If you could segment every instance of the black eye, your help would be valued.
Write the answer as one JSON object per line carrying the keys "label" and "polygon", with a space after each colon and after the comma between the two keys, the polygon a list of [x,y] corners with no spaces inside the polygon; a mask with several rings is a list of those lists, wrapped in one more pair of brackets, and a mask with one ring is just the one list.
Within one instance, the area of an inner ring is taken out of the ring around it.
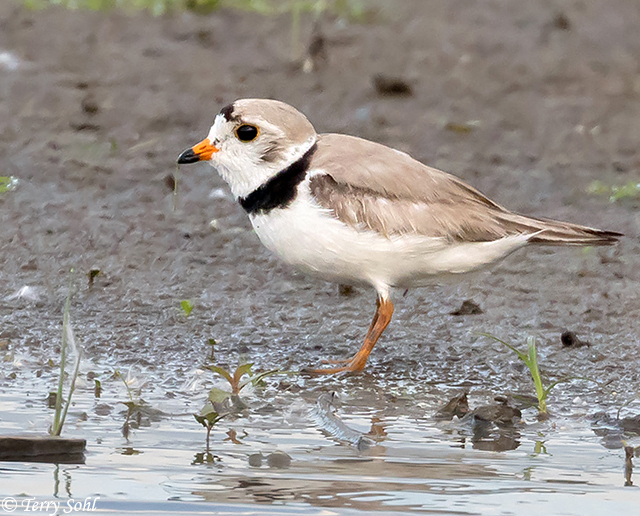
{"label": "black eye", "polygon": [[238,127],[235,132],[238,139],[244,142],[248,142],[254,140],[258,135],[258,128],[254,126],[245,124]]}

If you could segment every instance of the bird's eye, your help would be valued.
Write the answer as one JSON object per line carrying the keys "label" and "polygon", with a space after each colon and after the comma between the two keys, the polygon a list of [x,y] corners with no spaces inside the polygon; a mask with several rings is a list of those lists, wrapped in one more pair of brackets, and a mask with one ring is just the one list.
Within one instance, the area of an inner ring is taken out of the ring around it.
{"label": "bird's eye", "polygon": [[244,124],[237,128],[235,132],[238,139],[244,142],[249,142],[253,140],[257,137],[259,132],[257,127],[252,125]]}

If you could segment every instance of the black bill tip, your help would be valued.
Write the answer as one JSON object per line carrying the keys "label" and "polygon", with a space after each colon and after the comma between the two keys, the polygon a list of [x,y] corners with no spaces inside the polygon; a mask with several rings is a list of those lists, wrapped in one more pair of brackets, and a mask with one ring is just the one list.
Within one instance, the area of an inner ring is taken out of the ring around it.
{"label": "black bill tip", "polygon": [[194,152],[192,148],[190,148],[181,153],[177,160],[177,164],[187,164],[194,163],[200,161],[200,156]]}

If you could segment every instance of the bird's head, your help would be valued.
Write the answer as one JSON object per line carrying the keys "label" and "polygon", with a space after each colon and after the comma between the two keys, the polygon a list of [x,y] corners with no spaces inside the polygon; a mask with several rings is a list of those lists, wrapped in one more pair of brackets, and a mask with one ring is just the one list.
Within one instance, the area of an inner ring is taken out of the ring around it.
{"label": "bird's head", "polygon": [[233,194],[237,197],[244,197],[301,157],[316,141],[317,136],[314,128],[304,115],[289,105],[279,101],[264,99],[241,99],[223,108],[216,116],[207,137],[201,142],[183,152],[178,159],[179,164],[208,161],[229,185]]}

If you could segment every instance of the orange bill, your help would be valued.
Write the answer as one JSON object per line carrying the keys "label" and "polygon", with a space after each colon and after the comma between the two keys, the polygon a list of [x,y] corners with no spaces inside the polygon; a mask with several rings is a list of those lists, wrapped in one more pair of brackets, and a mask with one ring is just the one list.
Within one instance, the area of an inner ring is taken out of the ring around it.
{"label": "orange bill", "polygon": [[206,161],[210,160],[213,154],[220,150],[212,144],[208,138],[207,138],[191,148],[184,151],[178,158],[177,162],[180,164],[185,164],[194,163],[200,161]]}

